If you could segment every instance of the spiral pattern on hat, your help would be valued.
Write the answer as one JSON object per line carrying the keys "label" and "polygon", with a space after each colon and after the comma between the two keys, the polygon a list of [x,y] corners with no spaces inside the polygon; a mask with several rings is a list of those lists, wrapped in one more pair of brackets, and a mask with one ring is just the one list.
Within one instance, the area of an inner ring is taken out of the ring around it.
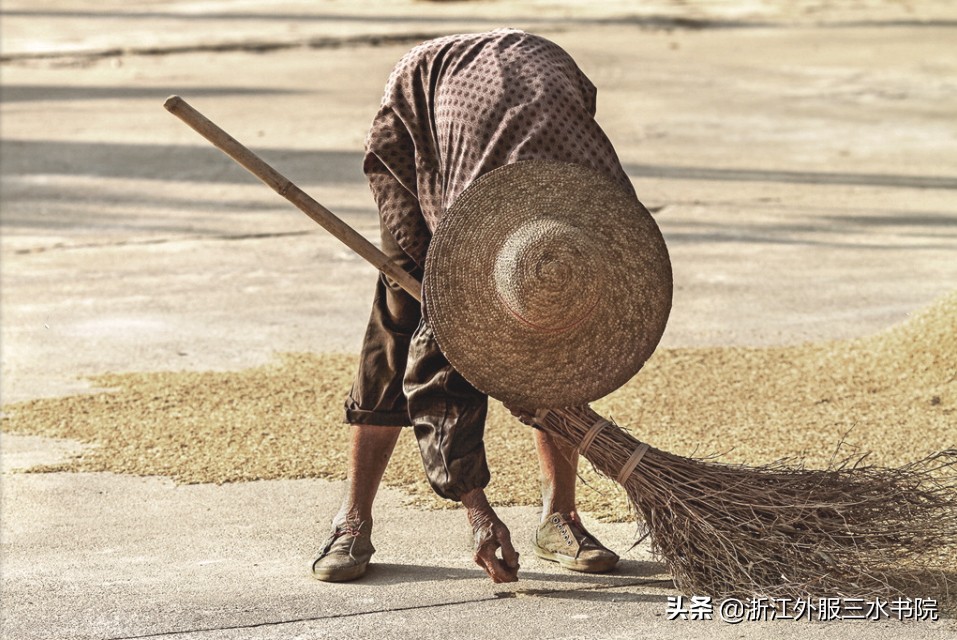
{"label": "spiral pattern on hat", "polygon": [[600,270],[598,248],[581,229],[555,218],[543,218],[528,221],[508,236],[498,252],[494,267],[494,279],[497,292],[506,308],[517,318],[537,330],[558,332],[567,330],[581,323],[594,308],[596,287],[590,286],[603,279],[595,272]]}

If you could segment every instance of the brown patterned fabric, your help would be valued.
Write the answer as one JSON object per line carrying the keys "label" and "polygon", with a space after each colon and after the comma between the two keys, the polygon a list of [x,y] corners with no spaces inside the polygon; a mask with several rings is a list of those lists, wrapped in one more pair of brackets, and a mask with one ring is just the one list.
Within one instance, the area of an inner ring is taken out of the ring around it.
{"label": "brown patterned fabric", "polygon": [[364,167],[383,220],[401,248],[422,267],[430,237],[442,215],[471,182],[495,168],[522,160],[557,160],[586,165],[615,179],[626,190],[634,192],[611,144],[594,119],[597,90],[564,50],[546,39],[517,30],[505,29],[488,33],[456,35],[426,42],[414,48],[398,62],[387,84],[383,101],[369,132]]}
{"label": "brown patterned fabric", "polygon": [[[594,120],[596,89],[565,51],[546,39],[510,28],[487,33],[456,35],[425,42],[408,52],[393,69],[367,139],[364,168],[380,213],[383,250],[406,269],[420,277],[433,230],[458,196],[476,179],[497,167],[524,160],[556,160],[586,165],[612,178],[630,193],[634,192],[610,142]],[[487,398],[452,368],[439,349],[416,301],[387,278],[380,275],[355,382],[346,404],[346,421],[353,424],[414,426],[428,480],[438,495],[455,500],[490,481],[483,440]]]}

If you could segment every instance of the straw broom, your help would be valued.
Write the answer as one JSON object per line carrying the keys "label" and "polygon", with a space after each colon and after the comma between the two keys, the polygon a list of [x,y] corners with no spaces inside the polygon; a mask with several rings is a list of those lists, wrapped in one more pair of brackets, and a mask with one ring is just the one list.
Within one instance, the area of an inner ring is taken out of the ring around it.
{"label": "straw broom", "polygon": [[[892,595],[900,592],[902,580],[947,587],[957,540],[957,450],[948,450],[901,469],[864,466],[862,458],[843,460],[824,470],[810,470],[783,462],[759,467],[732,465],[674,455],[645,444],[585,406],[516,414],[525,422],[550,433],[577,450],[602,474],[622,484],[655,552],[668,566],[679,589],[689,593],[715,596],[815,597]],[[421,283],[397,266],[366,239],[176,95],[163,106],[253,174],[421,301]]]}
{"label": "straw broom", "polygon": [[784,462],[758,467],[725,464],[679,456],[651,447],[586,407],[544,411],[521,415],[523,420],[555,436],[589,460],[597,471],[623,486],[656,555],[668,565],[677,587],[686,593],[728,597],[764,596],[770,598],[895,596],[916,585],[946,592],[954,583],[953,568],[957,538],[957,450],[948,450],[899,469],[863,465],[863,457],[840,460],[826,469],[812,470]]}

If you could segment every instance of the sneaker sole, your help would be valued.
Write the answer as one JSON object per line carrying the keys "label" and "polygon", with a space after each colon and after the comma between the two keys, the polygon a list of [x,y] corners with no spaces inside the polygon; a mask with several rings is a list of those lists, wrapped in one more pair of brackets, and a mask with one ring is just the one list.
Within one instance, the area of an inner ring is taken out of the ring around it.
{"label": "sneaker sole", "polygon": [[356,579],[364,575],[370,562],[368,561],[346,568],[313,568],[312,573],[313,577],[320,581],[329,582],[344,582]]}
{"label": "sneaker sole", "polygon": [[618,564],[619,558],[615,557],[602,561],[594,561],[590,562],[569,556],[561,554],[554,553],[533,544],[533,550],[537,557],[549,561],[557,563],[564,568],[575,571],[589,573],[603,573],[611,571]]}

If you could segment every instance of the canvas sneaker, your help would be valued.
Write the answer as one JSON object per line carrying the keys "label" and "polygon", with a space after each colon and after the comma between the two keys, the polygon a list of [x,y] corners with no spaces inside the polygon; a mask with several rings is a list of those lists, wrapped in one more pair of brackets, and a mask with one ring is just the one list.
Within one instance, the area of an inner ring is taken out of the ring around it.
{"label": "canvas sneaker", "polygon": [[566,515],[553,512],[540,526],[533,536],[533,548],[536,555],[545,560],[556,562],[562,567],[577,571],[592,573],[600,573],[612,570],[618,564],[619,556],[604,546],[577,521]]}
{"label": "canvas sneaker", "polygon": [[352,580],[360,577],[365,573],[372,555],[376,551],[371,542],[371,522],[365,521],[358,525],[347,523],[335,525],[329,538],[325,541],[318,557],[312,565],[312,575],[319,580],[329,582],[340,582]]}

